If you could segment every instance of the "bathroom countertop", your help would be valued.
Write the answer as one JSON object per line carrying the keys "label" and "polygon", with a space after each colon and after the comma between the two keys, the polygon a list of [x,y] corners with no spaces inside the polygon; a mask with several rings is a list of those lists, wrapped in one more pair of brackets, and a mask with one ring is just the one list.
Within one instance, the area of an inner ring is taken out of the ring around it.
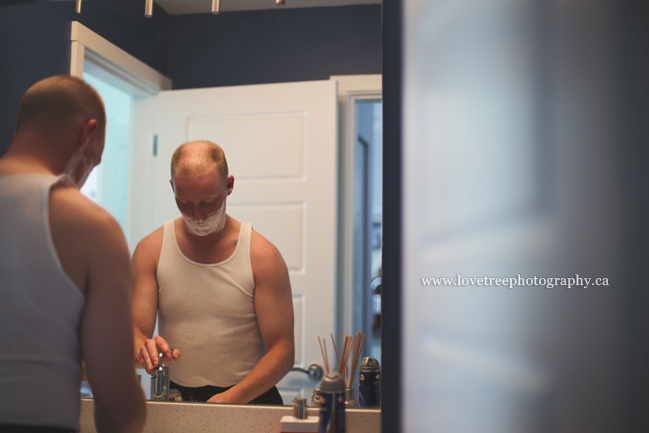
{"label": "bathroom countertop", "polygon": [[[144,433],[162,433],[166,432],[181,433],[228,433],[232,432],[241,433],[280,433],[280,421],[283,416],[292,415],[292,407],[288,406],[217,405],[205,403],[191,403],[187,402],[179,403],[153,402],[147,403],[148,414]],[[355,409],[347,411],[347,433],[380,433],[380,410]],[[90,399],[81,399],[81,411],[80,424],[82,433],[95,433],[94,416],[94,401]]]}

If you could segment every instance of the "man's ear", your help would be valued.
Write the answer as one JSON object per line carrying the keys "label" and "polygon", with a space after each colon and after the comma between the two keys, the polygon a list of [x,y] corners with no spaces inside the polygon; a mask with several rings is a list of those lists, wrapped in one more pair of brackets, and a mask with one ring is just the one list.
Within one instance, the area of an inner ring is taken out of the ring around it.
{"label": "man's ear", "polygon": [[92,133],[97,130],[98,126],[98,122],[94,119],[90,119],[86,121],[83,121],[79,135],[78,149],[89,143],[89,138]]}
{"label": "man's ear", "polygon": [[169,180],[171,181],[169,181],[172,188],[172,190],[175,194],[175,187],[173,182],[173,178],[171,179]]}
{"label": "man's ear", "polygon": [[234,185],[234,176],[231,175],[227,177],[226,186],[228,190],[228,194],[229,196],[232,192]]}

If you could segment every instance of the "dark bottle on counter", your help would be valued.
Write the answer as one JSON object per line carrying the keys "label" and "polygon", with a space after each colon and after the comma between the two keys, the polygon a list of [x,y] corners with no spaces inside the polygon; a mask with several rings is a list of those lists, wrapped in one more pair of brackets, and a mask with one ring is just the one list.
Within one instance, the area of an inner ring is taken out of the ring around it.
{"label": "dark bottle on counter", "polygon": [[359,370],[359,399],[361,406],[371,408],[376,407],[380,407],[380,368],[379,363],[374,357],[365,357],[362,361]]}
{"label": "dark bottle on counter", "polygon": [[319,433],[345,433],[346,429],[345,404],[345,385],[344,381],[340,375],[336,373],[330,373],[320,382],[320,398]]}

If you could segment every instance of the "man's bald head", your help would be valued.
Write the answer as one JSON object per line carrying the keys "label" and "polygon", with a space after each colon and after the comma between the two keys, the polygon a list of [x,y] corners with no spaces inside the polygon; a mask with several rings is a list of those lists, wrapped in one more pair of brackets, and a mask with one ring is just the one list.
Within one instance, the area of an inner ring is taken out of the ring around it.
{"label": "man's bald head", "polygon": [[205,174],[215,168],[216,168],[222,181],[226,184],[228,176],[228,167],[224,152],[221,147],[214,143],[209,141],[200,140],[183,144],[176,149],[172,157],[171,164],[171,175],[172,180],[177,172],[183,175],[192,175],[197,176]]}
{"label": "man's bald head", "polygon": [[98,124],[98,131],[104,132],[106,123],[105,109],[101,98],[95,89],[80,79],[72,76],[59,75],[41,80],[28,89],[20,103],[17,119],[16,133],[27,131],[37,131],[56,132],[69,125],[71,121],[80,116],[96,120]]}

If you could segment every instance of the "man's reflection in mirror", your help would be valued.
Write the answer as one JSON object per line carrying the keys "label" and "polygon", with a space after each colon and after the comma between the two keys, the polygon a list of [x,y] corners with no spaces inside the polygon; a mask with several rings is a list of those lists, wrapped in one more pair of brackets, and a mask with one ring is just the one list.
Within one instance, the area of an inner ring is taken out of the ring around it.
{"label": "man's reflection in mirror", "polygon": [[[133,254],[133,295],[132,299],[135,341],[135,356],[140,366],[150,372],[158,366],[158,353],[164,354],[162,360],[170,369],[171,387],[180,390],[184,401],[204,401],[218,403],[284,404],[275,384],[290,370],[294,363],[293,306],[287,267],[277,248],[252,228],[252,224],[239,222],[226,214],[226,199],[234,190],[234,177],[229,174],[224,151],[217,145],[207,141],[196,141],[181,145],[174,153],[171,162],[171,188],[181,216],[166,223],[141,241]],[[152,339],[157,314],[159,318],[159,335]]]}

